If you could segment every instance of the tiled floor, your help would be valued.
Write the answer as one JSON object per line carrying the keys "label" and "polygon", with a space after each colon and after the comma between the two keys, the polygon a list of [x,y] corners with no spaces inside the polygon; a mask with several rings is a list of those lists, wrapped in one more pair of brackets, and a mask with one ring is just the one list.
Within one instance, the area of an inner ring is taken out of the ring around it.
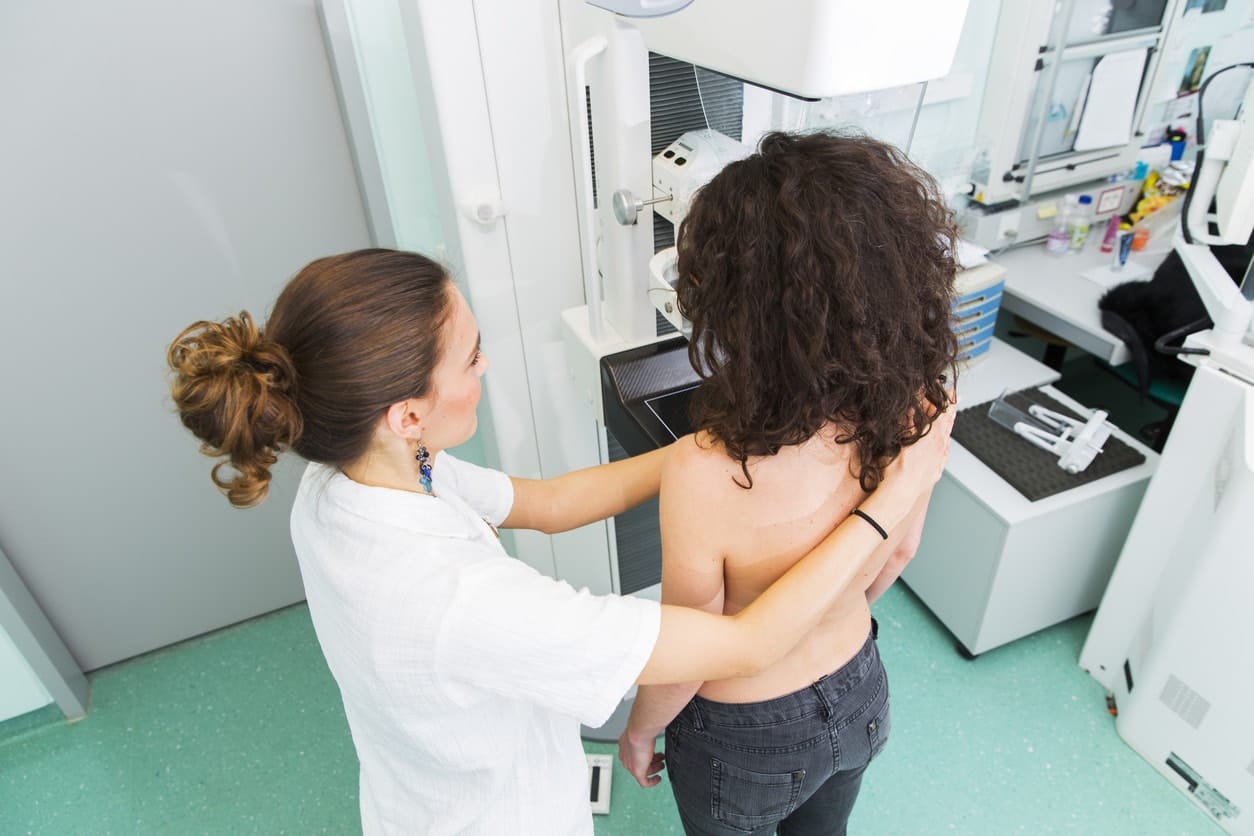
{"label": "tiled floor", "polygon": [[[356,764],[336,689],[318,652],[306,609],[299,606],[95,673],[89,718],[67,727],[51,707],[0,726],[0,834],[343,834],[357,832]],[[897,586],[876,607],[882,629],[880,642],[893,687],[894,721],[890,745],[868,774],[850,832],[865,834],[1212,834],[1219,829],[1120,740],[1104,708],[1102,690],[1074,664],[1090,619],[1077,619],[968,661],[956,655],[948,635],[909,591]],[[641,790],[616,766],[611,815],[595,819],[597,834],[680,834],[668,788]],[[612,751],[607,745],[587,744],[590,751]]]}

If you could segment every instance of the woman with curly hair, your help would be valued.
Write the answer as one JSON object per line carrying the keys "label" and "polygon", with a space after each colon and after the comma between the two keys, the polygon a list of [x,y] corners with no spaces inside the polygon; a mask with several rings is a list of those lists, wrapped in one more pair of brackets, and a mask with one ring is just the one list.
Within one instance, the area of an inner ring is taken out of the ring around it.
{"label": "woman with curly hair", "polygon": [[[694,434],[674,444],[661,471],[662,601],[729,615],[741,611],[839,521],[852,517],[903,449],[925,437],[948,404],[956,345],[950,322],[956,229],[933,180],[890,145],[862,136],[775,134],[764,137],[756,154],[728,166],[698,192],[678,235],[678,304],[691,325],[690,358],[704,380],[691,401]],[[865,769],[885,744],[889,730],[888,685],[876,647],[869,605],[896,579],[918,545],[929,493],[920,498],[907,524],[882,535],[883,568],[843,591],[814,630],[779,661],[752,677],[641,688],[619,748],[621,761],[643,786],[656,785],[663,762],[653,740],[666,729],[665,764],[687,834],[843,834]]]}
{"label": "woman with curly hair", "polygon": [[[317,638],[340,691],[360,766],[359,793],[365,834],[592,834],[579,722],[602,725],[631,685],[738,676],[760,670],[788,652],[850,584],[879,569],[878,536],[860,519],[833,524],[808,556],[736,617],[629,597],[589,595],[507,556],[494,526],[562,532],[623,511],[657,494],[663,451],[545,479],[516,478],[459,460],[447,450],[468,440],[475,430],[481,378],[488,367],[474,315],[442,267],[419,254],[365,249],[316,260],[289,281],[263,327],[248,314],[191,324],[168,348],[173,398],[183,423],[220,462],[211,477],[235,507],[251,507],[265,499],[277,456],[289,450],[308,461],[291,513],[291,533]],[[865,510],[888,528],[902,523],[919,496],[939,478],[947,447],[939,434],[895,464]]]}

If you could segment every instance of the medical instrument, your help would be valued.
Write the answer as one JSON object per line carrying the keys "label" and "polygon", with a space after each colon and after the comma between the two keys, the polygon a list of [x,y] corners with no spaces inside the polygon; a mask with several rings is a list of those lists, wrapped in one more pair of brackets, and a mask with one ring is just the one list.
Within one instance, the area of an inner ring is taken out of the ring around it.
{"label": "medical instrument", "polygon": [[655,211],[677,227],[686,214],[692,198],[700,187],[709,181],[729,163],[745,158],[751,153],[751,148],[712,129],[686,132],[653,158],[653,185],[655,192],[673,199],[658,206]]}
{"label": "medical instrument", "polygon": [[1247,270],[1243,286],[1234,284],[1207,245],[1246,243],[1254,230],[1254,83],[1246,89],[1240,120],[1216,120],[1210,140],[1204,143],[1199,99],[1199,157],[1175,245],[1215,326],[1186,338],[1179,358],[1197,367],[1135,522],[1125,544],[1082,651],[1079,663],[1112,694],[1118,710],[1116,728],[1124,740],[1230,833],[1254,834],[1254,716],[1248,708],[1254,689],[1254,662],[1240,642],[1254,631],[1254,612],[1247,599],[1254,580],[1248,520],[1254,497],[1254,285]]}
{"label": "medical instrument", "polygon": [[628,189],[618,189],[612,196],[614,216],[620,225],[635,225],[637,216],[644,206],[655,206],[654,212],[664,217],[677,227],[687,213],[690,202],[696,191],[710,180],[729,163],[746,157],[752,152],[749,147],[713,129],[705,129],[686,132],[653,158],[652,164],[654,197],[650,199],[639,199]]}
{"label": "medical instrument", "polygon": [[1102,450],[1113,429],[1107,420],[1108,414],[1098,409],[1086,420],[1079,420],[1037,404],[1030,405],[1027,414],[1007,402],[1003,395],[989,406],[989,417],[1042,450],[1058,456],[1058,466],[1069,473],[1078,473],[1087,468]]}
{"label": "medical instrument", "polygon": [[[968,0],[938,0],[901,11],[901,5],[840,0],[643,0],[598,0],[528,0],[490,5],[423,0],[382,6],[362,0],[318,0],[374,239],[381,246],[429,249],[455,266],[495,357],[481,410],[488,461],[506,472],[550,476],[622,457],[623,448],[610,425],[601,358],[660,342],[650,283],[655,213],[679,215],[673,194],[692,159],[678,147],[659,172],[670,188],[655,188],[654,156],[703,119],[666,72],[685,63],[734,78],[731,110],[739,117],[775,93],[806,99],[888,88],[946,76],[963,30]],[[628,592],[657,597],[660,565],[656,511],[644,505],[638,511],[556,536],[527,532],[509,534],[516,557],[540,570],[598,594]],[[668,382],[693,373],[681,348],[671,378],[652,372],[657,360],[642,361],[641,378],[651,385],[644,410],[667,412]],[[655,127],[683,123],[654,145]]]}
{"label": "medical instrument", "polygon": [[[951,633],[962,655],[977,655],[1096,608],[1106,587],[1120,546],[1129,530],[1157,461],[1155,453],[1124,433],[1116,432],[1105,446],[1105,453],[1081,474],[1069,474],[1047,453],[1028,446],[989,417],[987,405],[1008,387],[984,388],[1000,382],[996,367],[1012,349],[996,340],[987,362],[958,378],[961,402],[975,404],[960,411],[946,471],[934,490],[919,550],[901,575],[910,588]],[[1006,397],[1023,411],[1033,402],[1070,415],[1088,416],[1087,408],[1038,380]]]}

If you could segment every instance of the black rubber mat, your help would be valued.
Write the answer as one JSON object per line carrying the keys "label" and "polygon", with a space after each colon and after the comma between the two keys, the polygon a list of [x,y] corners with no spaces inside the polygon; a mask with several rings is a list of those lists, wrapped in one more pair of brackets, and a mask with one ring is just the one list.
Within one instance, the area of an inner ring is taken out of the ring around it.
{"label": "black rubber mat", "polygon": [[[1072,475],[1057,466],[1058,457],[1039,448],[989,418],[988,411],[991,403],[984,403],[958,411],[952,437],[1030,501],[1036,501],[1138,465],[1146,460],[1143,454],[1114,436],[1107,440],[1102,451],[1084,471]],[[1027,413],[1031,404],[1039,404],[1065,415],[1078,418],[1078,414],[1035,388],[1008,394],[1005,401]]]}

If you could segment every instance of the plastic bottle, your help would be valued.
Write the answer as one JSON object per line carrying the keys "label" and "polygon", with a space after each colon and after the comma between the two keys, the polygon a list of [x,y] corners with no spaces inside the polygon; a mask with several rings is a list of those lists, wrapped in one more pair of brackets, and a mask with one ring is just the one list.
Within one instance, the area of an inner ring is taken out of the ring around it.
{"label": "plastic bottle", "polygon": [[1108,220],[1104,236],[1101,242],[1100,247],[1101,252],[1112,252],[1115,248],[1117,236],[1121,221],[1120,216],[1116,214],[1112,214]]}
{"label": "plastic bottle", "polygon": [[1073,252],[1077,252],[1083,249],[1092,224],[1093,216],[1092,197],[1086,194],[1080,196],[1076,209],[1070,216],[1068,226],[1070,237],[1069,249]]}
{"label": "plastic bottle", "polygon": [[1055,215],[1053,227],[1046,238],[1045,247],[1048,253],[1054,255],[1063,255],[1069,251],[1071,238],[1070,219],[1074,211],[1074,200],[1070,194],[1064,197],[1062,210]]}

